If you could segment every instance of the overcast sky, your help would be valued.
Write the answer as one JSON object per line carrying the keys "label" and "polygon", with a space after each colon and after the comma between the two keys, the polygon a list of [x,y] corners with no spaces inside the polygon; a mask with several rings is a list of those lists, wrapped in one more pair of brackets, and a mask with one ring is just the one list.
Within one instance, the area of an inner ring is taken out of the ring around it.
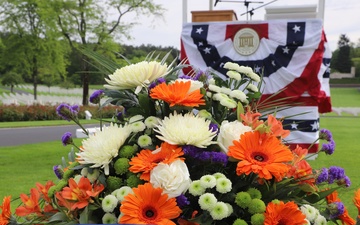
{"label": "overcast sky", "polygon": [[[125,44],[134,45],[149,44],[162,47],[172,46],[180,49],[180,38],[183,22],[183,0],[154,0],[166,9],[163,19],[152,20],[145,17],[140,17],[141,25],[136,26],[130,34],[135,38]],[[351,42],[357,43],[360,38],[360,0],[325,0],[325,8],[324,29],[332,50],[336,49],[340,34],[345,34],[349,37]],[[252,20],[264,20],[265,8],[269,7],[289,5],[317,5],[319,0],[278,0],[273,2],[273,0],[250,0],[249,9],[255,8]],[[247,19],[246,15],[239,16],[247,11],[243,1],[235,0],[224,0],[217,3],[213,10],[234,10],[237,16],[238,20],[243,21]],[[191,11],[209,10],[209,0],[187,0],[187,22],[191,22]],[[264,6],[261,5],[268,4]]]}

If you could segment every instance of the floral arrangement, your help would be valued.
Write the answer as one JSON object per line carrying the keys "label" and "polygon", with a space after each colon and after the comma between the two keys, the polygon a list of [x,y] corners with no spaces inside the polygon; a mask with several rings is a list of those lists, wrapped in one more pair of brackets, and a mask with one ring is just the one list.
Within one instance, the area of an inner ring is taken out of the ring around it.
{"label": "floral arrangement", "polygon": [[[5,197],[1,207],[0,224],[76,224],[80,223],[121,224],[177,224],[181,225],[212,224],[223,225],[326,224],[330,221],[345,224],[356,224],[337,195],[337,189],[350,187],[350,181],[342,168],[334,167],[318,169],[312,168],[306,159],[308,150],[298,147],[291,151],[283,140],[290,132],[283,129],[282,118],[276,118],[276,107],[283,104],[260,101],[262,78],[251,69],[231,62],[224,64],[229,80],[223,80],[210,72],[194,71],[189,75],[182,75],[182,63],[172,68],[163,61],[147,60],[120,68],[106,64],[109,71],[104,90],[99,90],[90,95],[90,102],[99,105],[99,110],[110,103],[119,107],[110,121],[101,120],[101,127],[93,134],[82,128],[88,136],[79,147],[74,143],[71,132],[66,132],[62,138],[63,146],[73,146],[66,161],[64,157],[61,164],[53,167],[59,182],[36,183],[36,187],[32,188],[29,195],[21,193],[22,204],[12,213],[10,209],[11,196]],[[57,112],[60,116],[81,126],[77,117],[80,107],[62,104],[57,107]],[[320,131],[319,139],[323,141],[319,154],[333,154],[335,144],[330,131],[325,129]],[[360,191],[356,191],[354,199],[355,204],[360,210]]]}

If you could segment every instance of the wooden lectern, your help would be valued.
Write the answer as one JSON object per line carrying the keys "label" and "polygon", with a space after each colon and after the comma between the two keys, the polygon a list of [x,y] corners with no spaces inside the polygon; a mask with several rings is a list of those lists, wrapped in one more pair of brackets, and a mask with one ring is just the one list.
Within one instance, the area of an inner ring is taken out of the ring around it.
{"label": "wooden lectern", "polygon": [[234,11],[232,10],[211,10],[209,11],[191,11],[192,15],[192,22],[203,22],[222,21],[236,21],[237,19],[237,17]]}

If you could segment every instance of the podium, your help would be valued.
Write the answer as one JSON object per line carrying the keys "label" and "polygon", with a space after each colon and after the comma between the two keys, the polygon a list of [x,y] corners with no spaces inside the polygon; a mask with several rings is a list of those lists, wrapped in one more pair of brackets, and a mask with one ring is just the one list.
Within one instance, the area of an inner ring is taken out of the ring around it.
{"label": "podium", "polygon": [[205,22],[224,21],[236,21],[237,19],[237,17],[234,11],[232,10],[211,10],[207,11],[192,11],[192,22]]}

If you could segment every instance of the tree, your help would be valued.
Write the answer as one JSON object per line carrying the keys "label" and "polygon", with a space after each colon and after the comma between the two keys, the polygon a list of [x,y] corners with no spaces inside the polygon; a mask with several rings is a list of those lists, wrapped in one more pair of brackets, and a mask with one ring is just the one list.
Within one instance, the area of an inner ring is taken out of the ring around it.
{"label": "tree", "polygon": [[341,34],[339,38],[338,45],[338,52],[336,53],[336,57],[333,57],[332,62],[332,68],[333,68],[340,72],[345,73],[349,73],[351,69],[352,63],[350,57],[350,49],[351,51],[350,43],[350,39],[345,35],[347,34]]}
{"label": "tree", "polygon": [[4,55],[1,62],[4,66],[5,72],[14,70],[20,73],[24,76],[25,80],[30,79],[33,84],[34,90],[34,99],[37,100],[37,85],[38,85],[42,69],[50,71],[54,74],[65,76],[66,59],[64,57],[66,48],[62,48],[61,44],[58,40],[54,28],[50,26],[49,14],[51,16],[51,10],[46,3],[46,1],[38,0],[5,0],[0,6],[0,19],[2,27],[6,33],[4,41],[5,46]]}
{"label": "tree", "polygon": [[8,71],[10,72],[5,73],[2,77],[1,83],[6,86],[10,86],[11,93],[15,92],[14,91],[14,86],[19,84],[23,83],[23,81],[22,76],[18,73],[12,71]]}
{"label": "tree", "polygon": [[[114,52],[118,52],[118,45],[114,43],[115,40],[119,41],[123,38],[131,38],[128,31],[136,24],[136,21],[126,21],[124,17],[139,14],[153,16],[160,16],[163,10],[160,5],[154,3],[153,0],[123,0],[121,1],[115,0],[47,0],[48,4],[50,4],[55,12],[58,27],[64,37],[68,42],[72,49],[76,49],[80,47],[87,48],[91,48],[92,50],[99,51],[110,57],[115,57]],[[81,55],[81,61],[82,71],[81,75],[83,90],[83,105],[88,105],[89,87],[89,81],[90,71],[88,60],[85,55]]]}

